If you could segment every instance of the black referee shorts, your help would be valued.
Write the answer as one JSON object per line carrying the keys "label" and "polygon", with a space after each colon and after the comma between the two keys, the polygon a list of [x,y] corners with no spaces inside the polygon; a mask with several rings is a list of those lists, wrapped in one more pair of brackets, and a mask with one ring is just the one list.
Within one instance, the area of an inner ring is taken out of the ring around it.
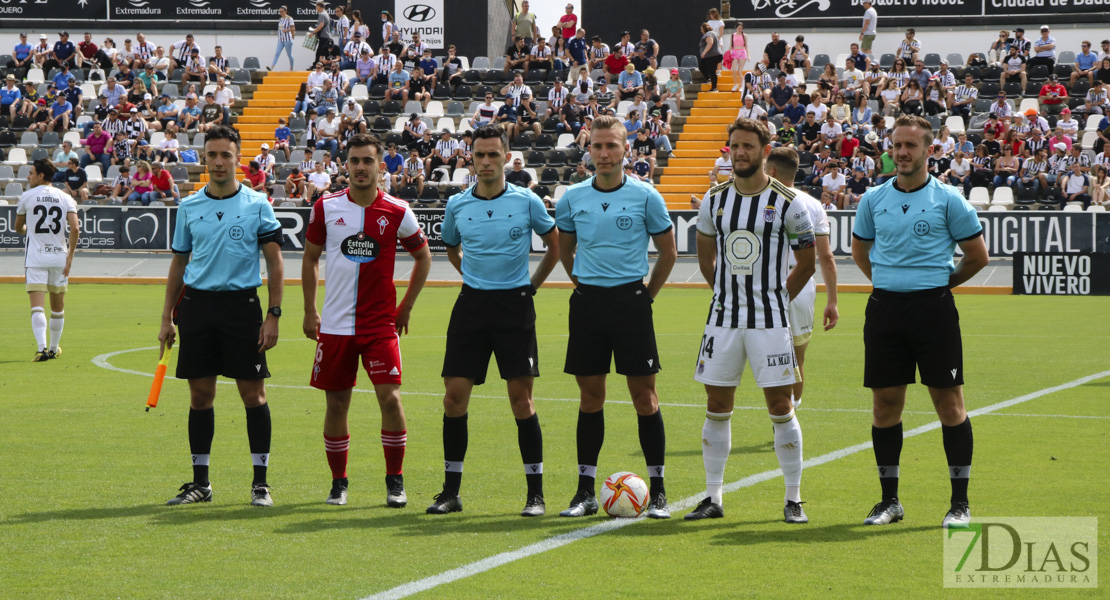
{"label": "black referee shorts", "polygon": [[259,351],[258,337],[263,319],[260,300],[255,289],[217,292],[199,290],[187,287],[176,311],[180,343],[176,377],[180,379],[202,378],[220,375],[233,379],[256,380],[270,377],[265,354]]}
{"label": "black referee shorts", "polygon": [[915,366],[920,372],[923,385],[935,388],[948,388],[963,385],[962,345],[958,314],[951,291],[945,287],[900,294],[875,288],[868,301],[864,329],[865,355],[864,387],[883,388],[915,383]]}
{"label": "black referee shorts", "polygon": [[661,371],[653,326],[652,299],[645,285],[638,281],[611,288],[581,284],[571,293],[569,315],[569,335],[565,372],[577,376],[589,376],[607,374],[614,359],[617,373],[627,376],[647,376]]}
{"label": "black referee shorts", "polygon": [[495,355],[501,378],[507,380],[525,376],[538,377],[538,350],[535,326],[536,315],[530,286],[504,290],[481,290],[463,285],[452,311],[447,333],[447,339],[442,376],[473,379],[476,386],[485,382],[491,354]]}

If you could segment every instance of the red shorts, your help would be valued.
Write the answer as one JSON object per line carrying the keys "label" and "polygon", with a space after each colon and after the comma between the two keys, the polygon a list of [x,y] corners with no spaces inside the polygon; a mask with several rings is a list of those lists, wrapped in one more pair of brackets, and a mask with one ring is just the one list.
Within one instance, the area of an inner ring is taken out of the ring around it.
{"label": "red shorts", "polygon": [[402,384],[402,366],[398,334],[383,334],[349,336],[319,333],[310,385],[318,389],[335,391],[352,388],[356,383],[358,368],[358,362],[360,357],[373,385],[392,384]]}

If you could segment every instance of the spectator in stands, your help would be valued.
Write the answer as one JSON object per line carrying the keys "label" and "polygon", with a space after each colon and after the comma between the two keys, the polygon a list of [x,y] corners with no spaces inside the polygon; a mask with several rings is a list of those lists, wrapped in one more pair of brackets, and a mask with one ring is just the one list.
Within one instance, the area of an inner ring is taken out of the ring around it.
{"label": "spectator in stands", "polygon": [[495,116],[495,122],[505,129],[511,139],[515,139],[518,117],[514,99],[511,93],[505,92],[505,100],[498,110]]}
{"label": "spectator in stands", "polygon": [[223,112],[221,107],[215,103],[215,98],[212,92],[205,93],[205,104],[201,106],[200,118],[197,128],[199,132],[206,132],[212,127],[221,123],[223,118]]}
{"label": "spectator in stands", "polygon": [[100,122],[93,122],[91,131],[81,142],[87,152],[81,159],[80,165],[83,169],[93,162],[98,162],[101,166],[102,172],[107,172],[110,162],[110,156],[109,152],[111,144],[111,137],[105,132]]}
{"label": "spectator in stands", "polygon": [[845,68],[842,77],[839,82],[839,91],[847,100],[853,100],[858,95],[862,95],[864,83],[865,75],[864,71],[858,69],[856,61],[849,57],[845,62]]}
{"label": "spectator in stands", "polygon": [[[994,160],[1001,156],[1001,143],[997,138],[996,133],[999,129],[996,127],[989,126],[989,122],[984,127],[983,139],[979,145],[985,146],[988,156]],[[975,157],[973,153],[971,159],[974,164]]]}
{"label": "spectator in stands", "polygon": [[119,168],[119,173],[113,181],[111,185],[112,187],[109,198],[109,203],[121,203],[125,202],[132,192],[130,170],[129,166],[124,165]]}
{"label": "spectator in stands", "polygon": [[314,64],[313,71],[309,73],[306,80],[310,93],[314,94],[323,88],[324,81],[329,80],[329,76],[324,70],[324,63],[319,61]]}
{"label": "spectator in stands", "polygon": [[1061,184],[1061,188],[1063,192],[1061,203],[1061,208],[1072,202],[1080,202],[1085,211],[1091,205],[1092,197],[1090,193],[1091,187],[1089,177],[1082,170],[1081,165],[1077,162],[1070,163],[1070,172],[1063,176]]}
{"label": "spectator in stands", "polygon": [[585,29],[578,28],[574,37],[566,41],[566,46],[567,54],[570,60],[569,67],[574,68],[582,66],[588,66],[589,62],[589,45],[585,38]]}
{"label": "spectator in stands", "polygon": [[359,59],[354,63],[355,78],[352,84],[356,83],[368,86],[373,85],[373,80],[377,73],[377,61],[372,57],[370,48],[363,48],[360,52]]}
{"label": "spectator in stands", "polygon": [[287,177],[284,186],[287,198],[296,199],[303,199],[305,195],[306,182],[306,178],[299,166],[293,166],[290,173]]}
{"label": "spectator in stands", "polygon": [[588,68],[584,66],[578,69],[578,77],[571,86],[570,93],[575,96],[580,107],[583,107],[590,102],[590,98],[593,94],[593,81],[589,76]]}
{"label": "spectator in stands", "polygon": [[422,111],[426,111],[428,103],[431,101],[434,85],[420,68],[417,68],[412,71],[408,84],[408,99],[421,102]]}
{"label": "spectator in stands", "polygon": [[526,45],[524,38],[516,37],[513,42],[507,49],[505,55],[505,63],[503,71],[506,75],[512,70],[523,70],[526,74],[529,68],[530,52],[530,47]]}
{"label": "spectator in stands", "polygon": [[995,189],[1004,186],[1008,187],[1012,186],[1019,177],[1021,169],[1021,160],[1013,154],[1013,147],[1007,143],[1002,146],[1002,155],[996,162],[994,166],[994,177],[992,182]]}
{"label": "spectator in stands", "polygon": [[901,42],[895,54],[899,58],[903,59],[907,64],[911,64],[916,61],[921,50],[921,43],[916,37],[916,31],[912,28],[908,28],[905,33],[905,37]]}
{"label": "spectator in stands", "polygon": [[115,133],[114,140],[111,151],[111,165],[117,165],[126,166],[130,165],[130,159],[134,154],[134,149],[136,145],[135,140],[128,138],[124,130],[121,129]]}
{"label": "spectator in stands", "polygon": [[559,133],[569,133],[576,137],[582,126],[582,111],[579,106],[575,95],[571,94],[567,98],[558,111],[558,123],[555,130]]}
{"label": "spectator in stands", "polygon": [[112,38],[106,37],[94,57],[95,67],[105,72],[110,71],[116,63],[116,59],[119,57],[119,52]]}
{"label": "spectator in stands", "polygon": [[51,81],[56,88],[60,90],[65,88],[70,80],[75,80],[74,76],[70,71],[70,64],[65,63],[58,67],[57,66],[58,71],[51,80]]}
{"label": "spectator in stands", "polygon": [[287,7],[281,6],[278,10],[279,15],[278,30],[278,40],[274,57],[271,65],[267,66],[267,71],[271,71],[276,65],[283,49],[288,56],[290,67],[290,71],[294,70],[294,65],[292,53],[293,43],[295,36],[296,27],[292,17],[289,16]]}
{"label": "spectator in stands", "polygon": [[910,72],[910,76],[911,80],[916,80],[922,90],[924,90],[928,85],[928,83],[933,74],[930,70],[925,68],[924,62],[920,59],[916,59],[914,63],[914,70]]}
{"label": "spectator in stands", "polygon": [[400,184],[400,180],[403,174],[405,158],[397,153],[397,145],[391,142],[387,147],[387,153],[383,158],[383,162],[386,167],[384,171],[390,179],[392,188],[399,188]]}
{"label": "spectator in stands", "polygon": [[[606,85],[612,80],[620,85],[619,79],[624,75],[627,67],[631,64],[619,46],[615,46],[610,54],[603,60],[603,73]],[[639,84],[642,85],[642,79]]]}
{"label": "spectator in stands", "polygon": [[851,127],[852,109],[846,102],[845,96],[842,91],[838,91],[833,98],[833,103],[829,108],[828,115],[830,115],[846,130]]}
{"label": "spectator in stands", "polygon": [[554,68],[554,62],[552,52],[552,48],[548,46],[546,41],[542,37],[536,39],[535,43],[530,49],[528,53],[528,58],[525,64],[525,73],[529,69],[539,69],[549,71]]}
{"label": "spectator in stands", "polygon": [[529,4],[528,0],[524,0],[521,4],[521,9],[519,13],[513,17],[510,23],[510,30],[509,35],[512,37],[518,37],[522,39],[529,48],[534,40],[540,38],[540,32],[536,22],[536,18],[534,13],[529,12]]}
{"label": "spectator in stands", "polygon": [[77,153],[73,150],[71,141],[66,140],[56,151],[52,161],[57,170],[51,182],[63,182],[66,177],[66,170],[69,165],[70,159],[78,159]]}
{"label": "spectator in stands", "polygon": [[50,106],[51,117],[45,127],[44,131],[55,131],[61,134],[68,130],[74,112],[73,105],[69,103],[64,95],[58,94],[53,105]]}
{"label": "spectator in stands", "polygon": [[643,75],[634,69],[636,68],[630,63],[625,65],[624,71],[619,74],[618,85],[620,100],[631,100],[639,95],[642,101],[643,87]]}
{"label": "spectator in stands", "polygon": [[746,95],[743,100],[743,103],[737,114],[737,118],[758,119],[759,116],[767,114],[765,110],[754,102],[754,97],[750,95]]}
{"label": "spectator in stands", "polygon": [[896,58],[890,71],[887,75],[887,80],[895,82],[896,86],[899,91],[903,90],[912,78],[911,72],[907,70],[907,62],[901,58]]}
{"label": "spectator in stands", "polygon": [[924,91],[916,78],[911,78],[902,93],[900,107],[903,114],[921,115],[923,111],[924,95]]}
{"label": "spectator in stands", "polygon": [[870,180],[862,168],[858,167],[854,167],[852,173],[852,177],[846,181],[844,193],[844,204],[847,209],[854,210],[858,204],[862,196],[871,185]]}
{"label": "spectator in stands", "polygon": [[[710,86],[709,92],[716,92],[718,81],[717,69],[723,58],[719,37],[712,31],[708,23],[702,23],[698,57],[699,69]],[[606,65],[609,65],[608,58]]]}
{"label": "spectator in stands", "polygon": [[875,175],[875,162],[872,157],[864,153],[861,142],[855,149],[850,162],[852,169],[861,169],[868,181]]}
{"label": "spectator in stands", "polygon": [[1110,98],[1108,98],[1107,86],[1100,80],[1096,80],[1085,96],[1083,104],[1076,108],[1076,112],[1081,113],[1086,116],[1097,114],[1110,114]]}
{"label": "spectator in stands", "polygon": [[[331,79],[326,79],[323,84],[322,88],[316,93],[313,105],[320,110],[324,111],[331,110],[338,112],[339,98],[339,92],[335,87]],[[391,99],[391,90],[387,90],[386,97],[387,101]],[[407,101],[407,89],[405,97]],[[403,73],[406,77],[408,73]]]}
{"label": "spectator in stands", "polygon": [[1002,30],[996,40],[992,42],[987,54],[987,59],[992,66],[1000,66],[1005,58],[1008,54],[1012,45],[1012,41],[1007,30]]}
{"label": "spectator in stands", "polygon": [[1078,121],[1072,117],[1072,113],[1070,109],[1066,108],[1061,111],[1060,117],[1056,124],[1057,129],[1060,130],[1076,145],[1079,141],[1078,137],[1080,125]]}
{"label": "spectator in stands", "polygon": [[811,95],[811,101],[806,107],[806,113],[815,113],[815,118],[818,123],[823,123],[829,111],[828,105],[824,103],[824,98],[823,93],[818,90]]}
{"label": "spectator in stands", "polygon": [[160,98],[161,102],[156,111],[156,117],[159,128],[163,128],[167,127],[172,123],[176,123],[179,117],[180,112],[168,94],[163,94]]}
{"label": "spectator in stands", "polygon": [[838,151],[838,156],[842,158],[850,158],[856,155],[860,143],[851,129],[846,129],[836,144],[836,148]]}
{"label": "spectator in stands", "polygon": [[[808,74],[811,67],[810,52],[808,44],[804,44],[804,35],[798,35],[794,44],[789,50],[786,55],[785,60],[795,68],[803,70],[802,77],[803,80],[808,78]],[[775,39],[774,33],[771,39]]]}
{"label": "spectator in stands", "polygon": [[589,146],[591,130],[590,130],[594,117],[592,114],[585,114],[583,117],[583,124],[570,147],[575,148],[588,148]]}
{"label": "spectator in stands", "polygon": [[821,134],[821,142],[823,146],[837,147],[844,134],[843,128],[830,111],[826,115],[826,117],[820,128]]}
{"label": "spectator in stands", "polygon": [[537,136],[542,132],[541,116],[536,113],[536,105],[531,98],[532,96],[530,88],[525,87],[520,96],[520,100],[519,104],[516,108],[517,120],[517,124],[515,128],[516,135],[521,135],[530,129]]}
{"label": "spectator in stands", "polygon": [[274,170],[276,159],[274,155],[270,153],[270,148],[268,144],[264,143],[260,147],[260,154],[256,155],[253,160],[258,163],[260,172],[265,176],[267,180],[271,180],[275,179]]}
{"label": "spectator in stands", "polygon": [[886,88],[887,76],[877,61],[871,63],[864,76],[863,87],[864,93],[869,97],[877,97],[880,92]]}
{"label": "spectator in stands", "polygon": [[449,179],[458,160],[459,156],[459,145],[457,141],[453,139],[449,130],[443,129],[440,133],[440,139],[436,143],[431,155],[425,161],[425,169],[427,179],[434,180],[433,175],[436,170],[442,168],[446,168]]}
{"label": "spectator in stands", "polygon": [[530,189],[534,189],[537,183],[528,172],[524,170],[522,161],[519,157],[515,157],[511,166],[511,170],[506,173],[506,182],[522,187]]}
{"label": "spectator in stands", "polygon": [[[155,162],[151,164],[151,189],[148,193],[143,205],[148,205],[153,201],[171,201],[175,205],[179,204],[180,200],[178,193],[174,185],[174,181],[168,170],[166,170],[161,162]],[[259,191],[266,193],[264,189]]]}
{"label": "spectator in stands", "polygon": [[0,91],[0,115],[8,115],[11,121],[15,121],[17,110],[21,104],[22,94],[16,85],[15,76],[12,74],[7,74],[5,80],[5,85]]}
{"label": "spectator in stands", "polygon": [[1038,99],[1041,114],[1047,116],[1058,115],[1067,104],[1068,92],[1064,86],[1059,84],[1057,74],[1051,73],[1048,80],[1042,87],[1038,95]]}
{"label": "spectator in stands", "polygon": [[39,42],[32,51],[32,62],[34,67],[41,68],[46,72],[44,65],[51,57],[54,48],[48,43],[46,34],[40,34],[39,38]]}
{"label": "spectator in stands", "polygon": [[1108,167],[1103,164],[1099,164],[1094,167],[1094,174],[1088,178],[1089,193],[1091,197],[1092,204],[1099,205],[1103,205],[1110,204],[1110,176],[1108,176]]}
{"label": "spectator in stands", "polygon": [[987,187],[992,183],[994,171],[994,160],[991,155],[989,148],[986,144],[980,144],[976,147],[975,156],[971,159],[972,167],[972,171],[970,180],[972,187]]}
{"label": "spectator in stands", "polygon": [[831,164],[825,168],[825,173],[821,178],[822,193],[821,198],[822,203],[836,205],[839,209],[843,210],[845,205],[845,192],[847,185],[847,180],[835,164]]}
{"label": "spectator in stands", "polygon": [[33,62],[33,48],[28,42],[27,33],[19,33],[19,43],[15,44],[10,60],[5,66],[9,69],[29,69]]}
{"label": "spectator in stands", "polygon": [[974,84],[974,77],[970,72],[965,75],[965,83],[955,88],[948,99],[948,106],[952,114],[961,116],[970,121],[971,112],[974,104],[978,97],[978,90]]}
{"label": "spectator in stands", "polygon": [[207,84],[207,66],[204,59],[199,53],[199,48],[192,48],[188,57],[185,61],[185,65],[181,82],[181,87],[186,89],[190,82],[197,82],[201,89]]}
{"label": "spectator in stands", "polygon": [[[305,196],[306,200],[309,204],[313,204],[324,194],[328,191],[331,185],[331,175],[324,170],[324,166],[322,162],[316,162],[313,171],[307,175],[307,182],[305,185]],[[422,182],[422,168],[421,170],[421,184]]]}
{"label": "spectator in stands", "polygon": [[149,194],[152,189],[151,181],[152,175],[150,164],[144,160],[139,160],[136,164],[136,171],[131,180],[131,192],[127,198],[126,202],[139,202],[145,205],[149,204],[150,200]]}
{"label": "spectator in stands", "polygon": [[221,106],[223,117],[223,124],[226,125],[230,123],[231,109],[235,101],[234,90],[226,86],[226,79],[222,76],[217,76],[216,81],[216,87],[213,93],[216,103]]}
{"label": "spectator in stands", "polygon": [[152,74],[155,80],[162,82],[168,81],[172,67],[170,58],[165,55],[165,49],[161,46],[157,46],[155,50],[155,56],[150,59],[143,67],[150,66],[152,70]]}
{"label": "spectator in stands", "polygon": [[[395,100],[398,95],[402,104],[408,101],[410,92],[410,83],[411,77],[409,73],[404,70],[402,62],[395,62],[393,71],[388,74],[388,88],[385,93],[385,101]],[[319,106],[319,97],[317,103]]]}
{"label": "spectator in stands", "polygon": [[1038,149],[1032,157],[1024,161],[1018,176],[1014,179],[1013,184],[1016,194],[1020,197],[1025,195],[1025,190],[1032,187],[1034,199],[1040,199],[1047,186],[1044,176],[1048,168],[1045,149]]}
{"label": "spectator in stands", "polygon": [[[171,46],[171,65],[173,69],[184,67],[187,63],[191,53],[192,49],[196,48],[199,54],[201,54],[200,48],[195,42],[194,36],[191,33],[186,35],[185,39],[178,41]],[[157,52],[157,48],[155,48],[155,53]]]}
{"label": "spectator in stands", "polygon": [[946,104],[947,94],[941,83],[939,77],[934,75],[929,81],[925,91],[924,113],[930,115],[939,115],[946,114],[947,110]]}
{"label": "spectator in stands", "polygon": [[[765,45],[763,56],[763,62],[771,67],[781,69],[787,53],[787,45],[785,41],[781,40],[778,32],[772,32],[771,37],[771,41]],[[719,36],[724,34],[718,31]],[[723,21],[722,23],[722,30],[723,32]]]}
{"label": "spectator in stands", "polygon": [[1059,143],[1050,147],[1054,152],[1047,158],[1047,167],[1042,179],[1046,199],[1049,194],[1059,189],[1058,186],[1063,176],[1067,173],[1070,164],[1066,144]]}
{"label": "spectator in stands", "polygon": [[317,127],[317,139],[315,149],[327,149],[332,159],[334,159],[338,153],[338,145],[340,120],[337,116],[335,109],[330,107],[325,110],[325,117],[318,122]]}
{"label": "spectator in stands", "polygon": [[131,68],[137,70],[142,68],[147,61],[151,60],[156,53],[156,46],[152,43],[146,40],[145,34],[140,32],[136,34],[136,39]]}
{"label": "spectator in stands", "polygon": [[200,123],[201,109],[197,104],[197,100],[195,96],[187,96],[185,102],[186,106],[178,110],[178,113],[176,121],[177,125],[181,130],[186,131],[192,129]]}
{"label": "spectator in stands", "polygon": [[[595,94],[600,110],[607,112],[616,107],[618,100],[617,96],[606,82],[604,74],[598,78]],[[595,116],[600,113],[594,113]]]}
{"label": "spectator in stands", "polygon": [[817,152],[822,145],[821,140],[821,128],[822,124],[817,121],[815,113],[806,111],[802,122],[798,124],[798,147],[799,151]]}
{"label": "spectator in stands", "polygon": [[1012,45],[1002,64],[1003,70],[1000,76],[999,85],[1000,88],[1004,87],[1008,80],[1019,79],[1023,90],[1024,90],[1027,84],[1027,58],[1019,50],[1018,45]]}
{"label": "spectator in stands", "polygon": [[644,126],[644,122],[640,116],[640,112],[636,110],[630,110],[627,114],[627,118],[624,122],[625,129],[628,133],[627,139],[629,143],[635,139],[638,130]]}
{"label": "spectator in stands", "polygon": [[1033,42],[1033,51],[1034,55],[1029,60],[1028,65],[1033,66],[1042,64],[1047,66],[1048,70],[1052,72],[1055,65],[1056,49],[1056,41],[1054,37],[1050,35],[1050,31],[1048,25],[1043,25],[1040,30],[1041,32],[1041,37]]}
{"label": "spectator in stands", "polygon": [[152,61],[144,65],[143,72],[140,73],[135,77],[142,82],[146,89],[152,93],[156,93],[156,89],[158,80],[154,67],[154,62]]}
{"label": "spectator in stands", "polygon": [[1101,81],[1105,85],[1110,85],[1110,57],[1103,57],[1098,60],[1097,67],[1093,72],[1093,80],[1090,82],[1092,86],[1095,80]]}
{"label": "spectator in stands", "polygon": [[331,29],[331,19],[326,9],[326,3],[322,0],[318,0],[315,5],[317,16],[316,25],[310,30],[309,35],[315,35],[318,40],[314,61],[319,62],[331,53],[334,44]]}
{"label": "spectator in stands", "polygon": [[229,59],[223,56],[222,51],[222,46],[217,45],[214,48],[215,55],[208,59],[208,74],[211,79],[217,79],[222,78],[226,79],[232,77],[232,71]]}
{"label": "spectator in stands", "polygon": [[972,177],[973,165],[966,157],[965,153],[961,150],[956,150],[954,159],[950,162],[948,170],[945,173],[945,179],[948,184],[958,187],[962,187],[964,195],[968,197],[972,184]]}
{"label": "spectator in stands", "polygon": [[1020,131],[1028,134],[1034,129],[1040,129],[1043,134],[1047,135],[1050,131],[1048,121],[1043,117],[1038,114],[1036,110],[1029,108],[1024,114],[1026,118],[1021,125]]}
{"label": "spectator in stands", "polygon": [[419,150],[414,147],[410,149],[410,157],[405,160],[403,170],[400,180],[400,186],[416,186],[418,195],[422,194],[425,181],[425,161],[421,156]]}
{"label": "spectator in stands", "polygon": [[797,139],[797,131],[789,117],[783,116],[782,121],[783,125],[775,131],[774,141],[780,146],[794,147]]}
{"label": "spectator in stands", "polygon": [[896,176],[895,165],[894,161],[889,149],[884,149],[877,160],[877,167],[878,172],[874,179],[874,185],[880,185]]}
{"label": "spectator in stands", "polygon": [[[658,109],[654,109],[649,113],[650,117],[645,126],[648,130],[649,136],[654,143],[656,147],[666,153],[665,158],[673,157],[673,147],[669,138],[671,130],[670,126],[662,118],[662,112]],[[766,117],[765,113],[758,118]]]}
{"label": "spectator in stands", "polygon": [[109,76],[105,85],[101,88],[100,95],[102,99],[102,105],[112,107],[117,106],[127,94],[127,90],[123,86],[119,84],[115,76]]}
{"label": "spectator in stands", "polygon": [[1084,174],[1090,173],[1091,167],[1091,160],[1089,155],[1083,153],[1081,147],[1077,144],[1069,147],[1067,160],[1069,164],[1078,164]]}
{"label": "spectator in stands", "polygon": [[902,95],[895,80],[889,80],[885,89],[881,91],[879,95],[882,102],[882,115],[894,117],[900,114]]}
{"label": "spectator in stands", "polygon": [[77,50],[75,46],[69,39],[68,31],[64,31],[59,34],[59,41],[55,42],[54,46],[42,66],[44,72],[47,73],[54,68],[61,68],[65,66],[76,67]]}
{"label": "spectator in stands", "polygon": [[[1007,93],[1000,90],[995,101],[988,109],[988,114],[994,114],[1004,125],[1011,122],[1014,116],[1012,106],[1007,100]],[[1000,135],[1000,131],[996,131],[996,136]]]}
{"label": "spectator in stands", "polygon": [[769,113],[772,117],[778,114],[783,114],[792,97],[794,96],[793,87],[786,83],[786,77],[784,73],[780,72],[776,78],[776,85],[771,88],[769,95],[769,100],[768,104],[770,108]]}
{"label": "spectator in stands", "polygon": [[260,165],[257,160],[250,160],[247,167],[241,167],[245,176],[243,182],[246,186],[255,191],[269,196],[266,184],[267,180],[266,174],[261,171]]}
{"label": "spectator in stands", "polygon": [[571,186],[587,180],[594,175],[588,171],[584,162],[577,162],[575,168],[575,172],[570,175],[569,182]]}
{"label": "spectator in stands", "polygon": [[166,164],[179,162],[179,152],[180,144],[177,139],[177,135],[175,131],[171,129],[166,131],[164,139],[160,143],[156,156],[159,161]]}

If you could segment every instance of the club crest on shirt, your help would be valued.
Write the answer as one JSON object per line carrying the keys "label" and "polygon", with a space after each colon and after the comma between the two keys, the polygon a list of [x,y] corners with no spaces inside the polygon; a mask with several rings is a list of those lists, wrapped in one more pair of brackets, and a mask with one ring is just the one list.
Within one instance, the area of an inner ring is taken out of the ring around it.
{"label": "club crest on shirt", "polygon": [[774,206],[765,206],[764,213],[764,218],[765,222],[772,222],[776,219],[777,212]]}
{"label": "club crest on shirt", "polygon": [[385,216],[381,216],[377,221],[380,227],[380,233],[384,236],[386,228],[389,224],[389,220]]}

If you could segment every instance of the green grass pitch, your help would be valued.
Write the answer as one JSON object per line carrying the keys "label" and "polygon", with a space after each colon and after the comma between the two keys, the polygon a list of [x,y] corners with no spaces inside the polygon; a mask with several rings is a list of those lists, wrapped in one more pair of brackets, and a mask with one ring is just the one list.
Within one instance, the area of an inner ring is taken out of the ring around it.
{"label": "green grass pitch", "polygon": [[[163,287],[72,285],[67,299],[63,357],[35,365],[24,287],[3,284],[0,364],[0,598],[360,598],[603,522],[604,518],[558,519],[575,488],[576,385],[563,371],[568,290],[543,289],[536,297],[542,375],[534,388],[544,435],[548,517],[522,520],[524,481],[511,413],[495,371],[471,404],[470,443],[462,489],[465,512],[438,518],[422,514],[442,482],[441,415],[443,337],[456,288],[427,288],[417,304],[409,336],[402,340],[409,438],[405,468],[409,507],[386,509],[378,410],[371,394],[358,393],[352,408],[351,503],[343,508],[323,504],[330,482],[322,441],[323,394],[307,387],[314,347],[301,336],[300,288],[287,288],[280,344],[271,352],[268,391],[274,426],[270,479],[276,504],[271,510],[248,507],[251,470],[243,410],[232,386],[220,385],[216,405],[217,430],[212,455],[213,504],[172,508],[163,504],[189,476],[186,383],[168,379],[157,410],[142,411],[151,378],[95,365],[95,356],[123,351],[107,360],[115,368],[152,374]],[[948,506],[949,488],[939,429],[905,440],[901,494],[908,518],[892,527],[864,528],[861,521],[879,495],[872,452],[866,450],[805,470],[802,493],[811,522],[803,527],[783,525],[781,477],[726,494],[724,520],[684,524],[680,509],[670,521],[635,523],[432,588],[417,598],[481,598],[688,597],[771,598],[1106,597],[1110,565],[1103,551],[1098,591],[944,590],[941,578],[941,520]],[[974,516],[1102,516],[1101,547],[1109,549],[1110,376],[975,418],[975,459],[970,491]],[[957,296],[964,333],[967,407],[976,409],[1110,369],[1110,328],[1105,299]],[[700,445],[705,395],[691,378],[709,291],[666,289],[654,303],[663,371],[657,381],[668,433],[667,485],[672,504],[705,490]],[[863,294],[841,296],[839,327],[815,334],[808,354],[806,399],[799,413],[808,459],[870,440],[870,393],[861,387]],[[738,393],[731,454],[726,483],[777,468],[762,396],[747,379]],[[645,471],[623,380],[613,376],[599,476],[622,470]],[[906,430],[936,420],[924,388],[914,386],[907,404]]]}

